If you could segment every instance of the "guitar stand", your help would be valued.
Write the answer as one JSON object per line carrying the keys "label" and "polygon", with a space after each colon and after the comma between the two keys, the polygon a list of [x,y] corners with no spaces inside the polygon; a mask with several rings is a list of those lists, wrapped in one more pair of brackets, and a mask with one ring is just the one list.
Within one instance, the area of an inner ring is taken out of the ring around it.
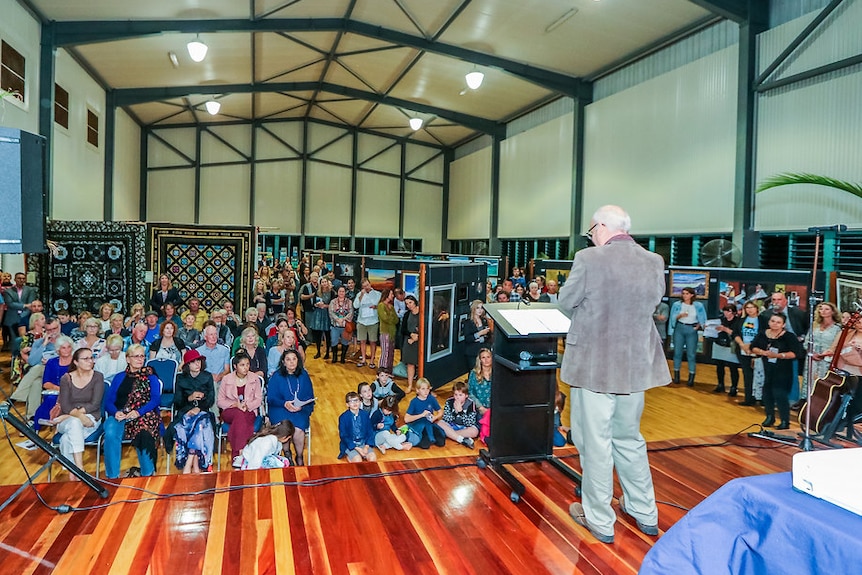
{"label": "guitar stand", "polygon": [[[841,395],[841,404],[834,418],[823,430],[820,434],[810,435],[810,439],[831,449],[839,449],[845,446],[833,443],[830,441],[833,437],[853,443],[860,444],[855,438],[854,418],[850,417],[849,408],[854,396],[854,392],[848,392]],[[846,437],[838,437],[836,434],[842,423],[846,423]],[[804,433],[800,433],[800,437],[804,437]]]}

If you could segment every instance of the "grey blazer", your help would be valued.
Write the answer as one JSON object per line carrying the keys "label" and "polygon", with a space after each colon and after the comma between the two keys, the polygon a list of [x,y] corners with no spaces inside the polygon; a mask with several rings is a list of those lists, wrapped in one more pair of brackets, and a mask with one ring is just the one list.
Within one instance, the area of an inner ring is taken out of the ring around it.
{"label": "grey blazer", "polygon": [[572,311],[572,322],[567,336],[560,378],[569,385],[600,393],[629,394],[668,384],[671,380],[668,366],[652,314],[665,292],[664,263],[661,257],[642,248],[628,235],[619,235],[612,238],[605,245],[583,249],[576,254],[570,274],[560,291],[558,304],[565,312]]}
{"label": "grey blazer", "polygon": [[17,290],[14,286],[4,290],[2,293],[3,300],[7,307],[3,320],[3,324],[14,328],[19,324],[24,311],[24,305],[33,302],[37,297],[36,290],[32,287],[24,285],[20,299],[18,295]]}

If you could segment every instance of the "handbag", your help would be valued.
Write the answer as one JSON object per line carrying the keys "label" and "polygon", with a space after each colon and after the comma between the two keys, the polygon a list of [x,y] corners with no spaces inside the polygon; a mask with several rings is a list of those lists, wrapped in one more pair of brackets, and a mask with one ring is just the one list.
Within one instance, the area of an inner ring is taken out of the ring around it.
{"label": "handbag", "polygon": [[354,321],[350,321],[345,323],[343,334],[348,337],[352,335],[355,332],[356,328],[356,324]]}

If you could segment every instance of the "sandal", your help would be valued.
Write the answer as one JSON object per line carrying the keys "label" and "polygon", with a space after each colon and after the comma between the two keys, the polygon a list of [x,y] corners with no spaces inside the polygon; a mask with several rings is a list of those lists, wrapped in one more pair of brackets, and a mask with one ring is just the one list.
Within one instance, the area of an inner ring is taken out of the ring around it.
{"label": "sandal", "polygon": [[368,366],[371,369],[375,369],[376,367],[377,366],[373,363],[369,363]]}
{"label": "sandal", "polygon": [[359,368],[364,367],[366,365],[365,361],[360,361],[355,365]]}

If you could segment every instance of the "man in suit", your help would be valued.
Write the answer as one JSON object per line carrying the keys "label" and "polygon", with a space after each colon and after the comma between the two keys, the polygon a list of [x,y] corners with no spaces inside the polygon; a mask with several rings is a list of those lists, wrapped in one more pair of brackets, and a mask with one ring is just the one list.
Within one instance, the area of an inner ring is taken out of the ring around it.
{"label": "man in suit", "polygon": [[670,383],[671,377],[652,314],[666,290],[662,257],[641,248],[628,233],[631,223],[629,215],[621,207],[608,205],[600,208],[594,214],[587,234],[596,245],[576,253],[569,277],[559,293],[559,308],[573,313],[561,369],[561,379],[571,387],[571,434],[579,453],[583,472],[582,502],[570,505],[570,516],[603,543],[613,543],[616,515],[611,506],[613,495],[613,470],[615,466],[623,489],[620,505],[622,513],[633,518],[641,531],[649,535],[658,535],[658,514],[645,442],[640,432],[645,390]]}
{"label": "man in suit", "polygon": [[164,316],[163,306],[167,303],[172,303],[175,309],[179,309],[183,302],[176,288],[172,286],[170,280],[166,274],[162,274],[159,278],[159,286],[153,290],[151,298],[151,309],[157,313],[160,318]]}
{"label": "man in suit", "polygon": [[3,324],[7,326],[11,329],[13,336],[17,335],[17,327],[21,321],[22,317],[31,311],[31,304],[35,301],[37,296],[35,288],[25,285],[26,281],[26,276],[20,272],[14,275],[15,285],[6,289],[2,294],[4,302],[6,305],[6,312],[3,319]]}

